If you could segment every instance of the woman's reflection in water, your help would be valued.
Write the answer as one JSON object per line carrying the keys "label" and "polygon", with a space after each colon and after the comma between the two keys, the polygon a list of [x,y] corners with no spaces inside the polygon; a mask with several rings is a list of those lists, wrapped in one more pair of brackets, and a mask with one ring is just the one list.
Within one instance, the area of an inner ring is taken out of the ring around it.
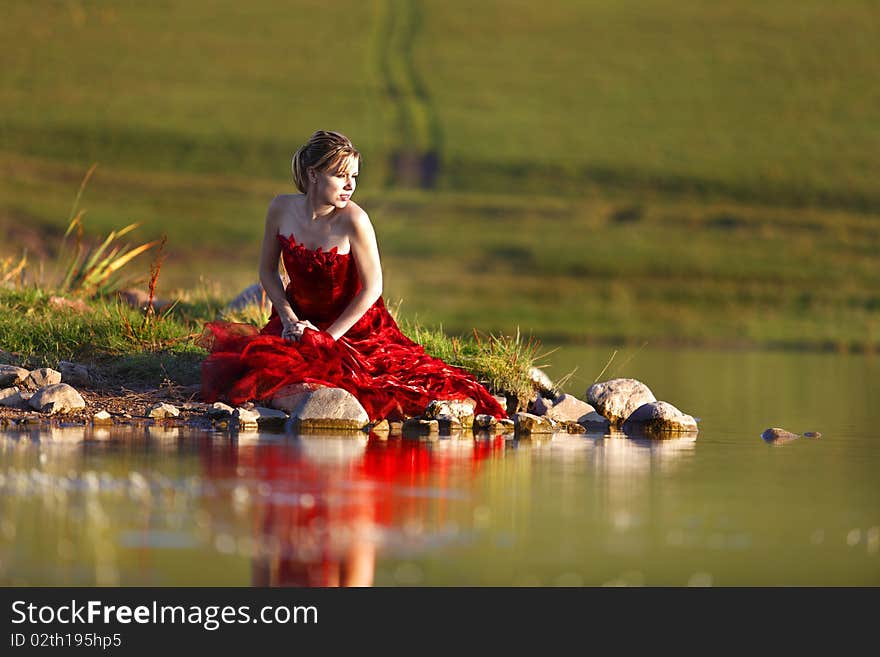
{"label": "woman's reflection in water", "polygon": [[[214,479],[236,479],[249,490],[256,548],[252,566],[253,586],[298,586],[309,587],[372,586],[374,579],[377,545],[383,532],[416,520],[421,526],[430,518],[442,517],[445,500],[442,491],[450,485],[450,472],[457,461],[474,475],[482,462],[504,449],[504,439],[499,436],[482,440],[456,441],[452,449],[439,449],[424,441],[404,439],[381,440],[372,435],[367,442],[353,438],[325,438],[317,436],[275,443],[232,445],[207,453],[209,475]],[[429,486],[441,494],[423,495],[416,488]]]}

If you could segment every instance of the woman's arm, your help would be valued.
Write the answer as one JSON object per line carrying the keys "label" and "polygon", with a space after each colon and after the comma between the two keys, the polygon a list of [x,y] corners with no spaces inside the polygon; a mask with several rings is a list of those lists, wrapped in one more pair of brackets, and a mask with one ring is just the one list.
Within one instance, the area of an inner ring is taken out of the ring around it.
{"label": "woman's arm", "polygon": [[351,220],[349,235],[351,251],[358,269],[362,287],[349,304],[340,315],[326,331],[335,339],[345,334],[381,296],[383,284],[380,260],[374,229],[366,212],[358,208]]}
{"label": "woman's arm", "polygon": [[299,321],[288,300],[278,269],[279,258],[281,253],[281,246],[277,237],[282,213],[282,203],[277,196],[270,204],[266,217],[265,228],[259,265],[259,279],[281,320],[284,327],[288,327]]}

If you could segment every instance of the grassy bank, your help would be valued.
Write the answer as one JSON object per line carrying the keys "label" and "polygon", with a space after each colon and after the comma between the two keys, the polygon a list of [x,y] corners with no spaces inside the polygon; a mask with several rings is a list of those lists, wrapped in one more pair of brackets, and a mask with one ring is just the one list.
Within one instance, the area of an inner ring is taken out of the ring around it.
{"label": "grassy bank", "polygon": [[[67,360],[90,365],[97,373],[96,386],[139,390],[168,386],[186,386],[200,383],[200,364],[208,353],[197,343],[205,322],[221,317],[233,321],[258,314],[245,311],[232,316],[224,314],[218,300],[192,297],[159,314],[135,309],[115,298],[83,298],[58,296],[50,291],[35,288],[15,289],[0,289],[0,361],[28,367],[58,367],[58,361]],[[424,346],[428,353],[473,373],[495,390],[529,400],[532,389],[529,373],[541,356],[540,345],[524,339],[474,335],[470,338],[449,337],[441,330],[427,328],[415,322],[401,318],[401,327],[407,335]]]}

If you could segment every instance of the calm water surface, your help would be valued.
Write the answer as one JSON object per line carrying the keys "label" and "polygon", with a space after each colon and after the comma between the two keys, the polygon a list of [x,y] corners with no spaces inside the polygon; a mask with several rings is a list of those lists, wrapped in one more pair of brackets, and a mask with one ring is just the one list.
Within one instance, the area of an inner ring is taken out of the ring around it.
{"label": "calm water surface", "polygon": [[[279,585],[367,583],[378,585],[675,585],[880,585],[880,458],[877,359],[853,355],[646,350],[619,352],[601,378],[630,375],[647,383],[657,396],[700,418],[699,438],[651,442],[591,434],[521,442],[502,438],[419,440],[214,433],[162,428],[60,429],[48,432],[12,431],[0,434],[0,583],[6,585]],[[581,398],[614,350],[564,348],[549,356],[548,374],[556,378],[578,367],[565,389]],[[822,437],[769,446],[759,436],[766,427],[822,432]]]}

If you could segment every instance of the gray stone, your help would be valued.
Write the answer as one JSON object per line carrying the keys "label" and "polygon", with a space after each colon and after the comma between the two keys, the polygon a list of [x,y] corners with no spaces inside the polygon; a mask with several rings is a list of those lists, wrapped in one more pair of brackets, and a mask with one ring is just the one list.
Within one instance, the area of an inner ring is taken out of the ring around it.
{"label": "gray stone", "polygon": [[256,422],[261,426],[283,426],[289,417],[286,412],[277,409],[257,406],[252,410],[257,414]]}
{"label": "gray stone", "polygon": [[297,383],[282,387],[274,394],[269,402],[270,407],[291,413],[295,409],[313,392],[323,387],[315,384],[303,383]]}
{"label": "gray stone", "polygon": [[406,436],[416,435],[418,436],[435,434],[439,434],[440,424],[438,420],[432,420],[420,418],[410,418],[403,422],[402,432]]}
{"label": "gray stone", "polygon": [[5,388],[11,386],[16,386],[24,382],[30,373],[29,370],[19,367],[11,365],[0,365],[0,388]]}
{"label": "gray stone", "polygon": [[578,422],[591,413],[595,412],[594,407],[587,403],[571,395],[565,394],[561,394],[545,414],[548,418],[562,422]]}
{"label": "gray stone", "polygon": [[445,435],[456,434],[460,433],[464,430],[470,431],[472,427],[472,422],[468,425],[466,427],[460,423],[457,419],[448,417],[442,417],[436,421],[438,422],[440,432]]}
{"label": "gray stone", "polygon": [[284,398],[273,397],[272,406],[280,409],[288,401],[295,401],[289,408],[290,415],[301,431],[313,429],[362,430],[369,423],[369,416],[358,400],[350,393],[344,389],[327,387],[320,387],[309,391],[288,395]]}
{"label": "gray stone", "polygon": [[589,432],[600,432],[607,433],[610,429],[610,422],[604,417],[595,411],[579,418],[578,423],[582,426]]}
{"label": "gray stone", "polygon": [[554,404],[553,400],[540,395],[530,404],[529,412],[535,415],[541,416],[545,416]]}
{"label": "gray stone", "polygon": [[762,439],[769,443],[782,443],[791,441],[800,438],[800,434],[793,433],[781,428],[767,428],[761,435]]}
{"label": "gray stone", "polygon": [[531,380],[536,389],[545,397],[555,398],[557,391],[553,382],[543,370],[537,367],[532,367],[529,374]]}
{"label": "gray stone", "polygon": [[597,412],[608,420],[612,427],[618,427],[638,408],[643,404],[656,401],[656,397],[646,385],[634,379],[620,378],[594,384],[588,388],[586,395],[587,402],[594,407]]}
{"label": "gray stone", "polygon": [[553,427],[551,422],[547,419],[543,417],[528,413],[521,412],[515,414],[514,419],[515,427],[517,434],[547,434],[553,432]]}
{"label": "gray stone", "polygon": [[161,402],[153,405],[147,410],[146,417],[158,419],[178,417],[180,413],[179,409],[172,405],[167,403]]}
{"label": "gray stone", "polygon": [[37,390],[46,386],[60,384],[62,381],[61,373],[51,368],[42,368],[30,371],[23,384],[27,388],[31,390]]}
{"label": "gray stone", "polygon": [[[263,288],[258,282],[247,287],[232,300],[229,303],[224,310],[224,312],[238,312],[251,305],[262,303],[264,296]],[[266,300],[268,304],[268,298]]]}
{"label": "gray stone", "polygon": [[694,433],[698,431],[697,422],[692,416],[685,414],[668,402],[660,401],[646,403],[637,408],[624,423],[622,427],[623,431],[628,434],[635,433],[651,436],[664,437],[671,434]]}
{"label": "gray stone", "polygon": [[472,426],[474,419],[474,411],[477,403],[472,399],[468,398],[463,400],[434,400],[430,402],[426,409],[425,414],[425,419],[435,419],[444,423],[451,429],[456,425],[468,427]]}
{"label": "gray stone", "polygon": [[59,361],[59,368],[61,376],[61,381],[73,386],[88,386],[92,384],[92,378],[86,366],[68,361]]}
{"label": "gray stone", "polygon": [[233,410],[232,417],[233,419],[237,420],[240,425],[258,425],[259,414],[256,410],[243,407],[239,407]]}
{"label": "gray stone", "polygon": [[494,416],[487,414],[479,414],[475,416],[473,426],[474,430],[481,431],[492,431],[497,427],[498,421]]}
{"label": "gray stone", "polygon": [[94,414],[92,419],[94,424],[112,424],[112,417],[109,412],[105,410],[101,410]]}
{"label": "gray stone", "polygon": [[20,393],[20,390],[16,387],[11,387],[0,390],[0,406],[11,407],[16,407],[21,405],[24,401]]}
{"label": "gray stone", "polygon": [[512,433],[515,431],[516,425],[515,421],[509,418],[503,418],[498,421],[496,429],[502,433]]}
{"label": "gray stone", "polygon": [[212,418],[226,418],[231,417],[235,409],[232,407],[222,402],[214,402],[207,410],[207,415]]}
{"label": "gray stone", "polygon": [[570,434],[582,434],[587,432],[586,428],[580,424],[576,422],[570,421],[563,421],[561,423],[566,432]]}
{"label": "gray stone", "polygon": [[36,391],[29,400],[30,407],[47,414],[65,413],[75,410],[85,408],[86,404],[83,398],[72,386],[62,383],[58,383],[45,386]]}

